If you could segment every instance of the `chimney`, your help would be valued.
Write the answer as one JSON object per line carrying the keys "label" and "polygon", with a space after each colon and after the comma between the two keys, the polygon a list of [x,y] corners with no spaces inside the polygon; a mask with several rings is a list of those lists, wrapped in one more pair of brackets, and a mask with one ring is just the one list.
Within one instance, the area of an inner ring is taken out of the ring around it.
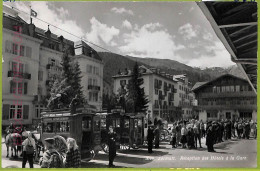
{"label": "chimney", "polygon": [[51,32],[49,28],[49,24],[48,27],[48,29],[45,33],[45,35],[49,38],[51,38]]}
{"label": "chimney", "polygon": [[30,24],[28,26],[29,31],[29,35],[33,37],[35,37],[35,26],[32,22],[32,18],[31,17]]}

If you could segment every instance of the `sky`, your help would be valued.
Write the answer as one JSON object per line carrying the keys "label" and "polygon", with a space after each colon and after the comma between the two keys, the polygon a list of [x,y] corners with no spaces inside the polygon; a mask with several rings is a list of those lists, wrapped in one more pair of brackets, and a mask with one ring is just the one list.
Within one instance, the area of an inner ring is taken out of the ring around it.
{"label": "sky", "polygon": [[[59,30],[50,25],[50,31],[58,35],[62,35],[66,38],[75,41],[80,40],[79,37],[87,40],[113,52],[124,56],[129,55],[135,57],[169,59],[175,60],[193,67],[227,67],[235,64],[230,60],[230,55],[216,35],[210,24],[200,9],[195,2],[86,2],[48,2],[44,1],[36,2],[17,2],[8,4],[28,13],[28,14],[20,12],[20,16],[29,22],[30,7],[37,12],[37,18],[43,20],[78,36],[75,37]],[[38,27],[47,30],[48,24],[33,18],[33,23]],[[105,51],[96,48],[99,51]]]}

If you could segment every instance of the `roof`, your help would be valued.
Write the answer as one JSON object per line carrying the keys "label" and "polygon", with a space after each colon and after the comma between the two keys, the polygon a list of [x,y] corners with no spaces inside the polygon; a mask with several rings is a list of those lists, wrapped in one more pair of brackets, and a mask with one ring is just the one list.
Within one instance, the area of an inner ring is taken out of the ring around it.
{"label": "roof", "polygon": [[256,94],[257,84],[257,2],[245,2],[241,3],[237,2],[197,2],[198,5],[210,23],[216,34],[222,42],[225,47],[231,55],[231,60],[236,63],[242,69],[243,73]]}
{"label": "roof", "polygon": [[194,86],[193,86],[191,90],[192,92],[195,88],[196,89],[204,84],[208,83],[206,82],[196,82]]}
{"label": "roof", "polygon": [[[204,87],[209,84],[215,81],[224,77],[233,77],[233,78],[242,80],[248,82],[246,79],[239,77],[229,74],[226,74],[222,75],[210,81],[206,82],[204,82],[204,84],[199,85],[201,86],[195,87],[197,83],[196,83],[192,89],[192,91],[195,91],[193,92],[197,91],[197,90],[202,88],[203,87]],[[201,81],[200,83],[202,83]]]}

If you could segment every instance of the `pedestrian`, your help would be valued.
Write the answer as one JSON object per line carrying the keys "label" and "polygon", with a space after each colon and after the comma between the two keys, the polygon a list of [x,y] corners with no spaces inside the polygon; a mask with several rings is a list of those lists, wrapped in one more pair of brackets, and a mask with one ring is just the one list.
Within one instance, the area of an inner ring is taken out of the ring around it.
{"label": "pedestrian", "polygon": [[25,168],[27,161],[29,162],[30,168],[33,168],[33,162],[34,152],[36,149],[35,141],[32,137],[32,133],[31,132],[27,135],[29,136],[24,140],[22,144],[23,146],[23,155],[22,168]]}
{"label": "pedestrian", "polygon": [[160,134],[159,125],[158,123],[154,131],[155,141],[155,147],[156,149],[159,148]]}
{"label": "pedestrian", "polygon": [[172,148],[176,148],[177,147],[176,144],[176,134],[177,136],[176,128],[176,124],[173,124],[172,133],[172,141],[171,139],[172,143]]}
{"label": "pedestrian", "polygon": [[113,163],[114,159],[116,156],[116,132],[114,132],[114,130],[112,126],[109,126],[108,138],[109,154],[109,167],[114,167],[115,165]]}
{"label": "pedestrian", "polygon": [[202,120],[201,120],[199,125],[201,132],[201,138],[204,138],[205,136],[205,126]]}
{"label": "pedestrian", "polygon": [[214,149],[213,144],[214,146],[214,138],[213,127],[210,123],[208,126],[206,138],[206,143],[208,151],[209,152],[216,152]]}
{"label": "pedestrian", "polygon": [[150,126],[148,126],[147,140],[148,142],[148,153],[153,153],[152,149],[153,147],[153,143],[154,137],[153,128],[151,124]]}
{"label": "pedestrian", "polygon": [[249,139],[250,133],[250,125],[247,121],[245,124],[245,138],[248,139]]}
{"label": "pedestrian", "polygon": [[241,122],[242,121],[238,122],[238,127],[237,125],[238,129],[237,128],[238,136],[239,140],[242,136],[243,130],[243,126]]}
{"label": "pedestrian", "polygon": [[187,132],[186,125],[184,122],[181,129],[181,140],[182,148],[186,148],[187,139],[186,136]]}
{"label": "pedestrian", "polygon": [[65,167],[68,168],[80,168],[81,162],[81,157],[79,149],[75,139],[71,138],[69,138],[67,139],[67,143],[68,151],[66,152]]}
{"label": "pedestrian", "polygon": [[199,141],[200,148],[202,148],[201,143],[201,133],[198,127],[200,126],[196,124],[194,124],[193,131],[194,129],[195,139],[195,146],[196,150],[198,146],[197,145],[197,141]]}
{"label": "pedestrian", "polygon": [[176,129],[176,145],[177,147],[180,146],[181,132],[181,127],[180,122],[177,122]]}
{"label": "pedestrian", "polygon": [[189,125],[188,130],[186,138],[187,136],[187,144],[189,149],[195,148],[194,142],[195,144],[194,139],[195,141],[194,133],[191,125],[190,127]]}
{"label": "pedestrian", "polygon": [[45,141],[45,146],[46,150],[43,155],[44,156],[40,159],[39,163],[42,169],[43,168],[63,168],[64,166],[63,159],[61,155],[54,147],[54,139],[52,138],[47,138],[43,141]]}

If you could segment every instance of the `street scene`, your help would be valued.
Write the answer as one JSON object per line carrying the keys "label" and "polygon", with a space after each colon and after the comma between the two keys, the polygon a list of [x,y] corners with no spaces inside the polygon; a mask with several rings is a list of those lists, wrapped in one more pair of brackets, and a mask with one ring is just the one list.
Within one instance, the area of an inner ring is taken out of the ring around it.
{"label": "street scene", "polygon": [[3,59],[2,80],[3,84],[2,113],[2,168],[253,168],[257,166],[257,4],[252,2],[126,2],[6,2],[3,7]]}

